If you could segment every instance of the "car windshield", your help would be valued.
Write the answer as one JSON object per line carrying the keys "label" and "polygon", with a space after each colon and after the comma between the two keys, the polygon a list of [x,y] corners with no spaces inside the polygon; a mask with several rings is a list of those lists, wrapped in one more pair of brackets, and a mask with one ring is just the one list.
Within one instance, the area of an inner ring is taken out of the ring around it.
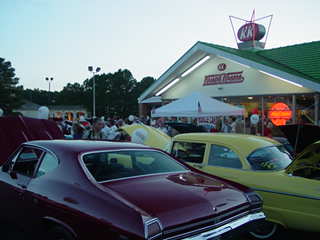
{"label": "car windshield", "polygon": [[151,174],[188,171],[188,169],[184,166],[169,156],[163,153],[157,151],[135,150],[129,151],[122,151],[106,152],[90,153],[83,156],[83,160],[86,167],[89,171],[96,181],[100,182],[110,180],[122,178],[132,177]]}
{"label": "car windshield", "polygon": [[247,158],[253,170],[281,170],[286,168],[292,161],[292,160],[291,156],[283,145],[279,145],[281,146],[273,146],[261,148],[256,150],[250,154]]}

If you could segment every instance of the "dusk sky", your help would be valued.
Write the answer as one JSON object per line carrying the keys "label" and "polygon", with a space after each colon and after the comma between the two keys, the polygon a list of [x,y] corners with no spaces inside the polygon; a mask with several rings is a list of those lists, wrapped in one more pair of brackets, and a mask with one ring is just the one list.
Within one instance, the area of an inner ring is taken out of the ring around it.
{"label": "dusk sky", "polygon": [[44,77],[54,77],[53,90],[60,90],[69,82],[77,82],[81,83],[90,76],[87,70],[88,65],[100,66],[103,72],[113,72],[119,69],[129,69],[138,81],[147,75],[157,78],[191,47],[198,41],[204,41],[231,47],[236,47],[235,41],[229,19],[229,15],[250,19],[253,9],[255,9],[257,18],[272,14],[274,15],[266,48],[271,48],[320,40],[319,21],[320,1],[312,0],[275,0],[261,1],[245,0],[241,1],[229,0],[220,1],[212,0],[108,0],[0,0],[0,25],[1,46],[0,57],[12,62],[20,79],[20,84],[27,88],[49,89]]}

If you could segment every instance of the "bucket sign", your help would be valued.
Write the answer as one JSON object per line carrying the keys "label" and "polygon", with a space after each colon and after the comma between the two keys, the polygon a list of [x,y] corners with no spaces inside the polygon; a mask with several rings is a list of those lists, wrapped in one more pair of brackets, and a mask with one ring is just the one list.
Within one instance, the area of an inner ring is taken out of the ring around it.
{"label": "bucket sign", "polygon": [[264,36],[266,32],[265,28],[263,25],[254,23],[248,23],[240,27],[237,34],[239,40],[243,42],[256,40],[257,41],[261,40]]}

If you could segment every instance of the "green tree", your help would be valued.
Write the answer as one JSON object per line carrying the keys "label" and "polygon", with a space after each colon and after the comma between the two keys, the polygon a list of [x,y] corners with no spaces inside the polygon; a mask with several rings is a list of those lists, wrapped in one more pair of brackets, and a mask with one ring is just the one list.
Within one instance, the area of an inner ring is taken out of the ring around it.
{"label": "green tree", "polygon": [[137,98],[150,86],[154,83],[156,79],[152,77],[148,76],[146,77],[145,77],[139,82],[138,83],[136,88],[135,91]]}
{"label": "green tree", "polygon": [[17,86],[19,81],[19,78],[15,77],[15,69],[11,66],[11,62],[7,61],[6,62],[4,58],[0,58],[0,106],[6,113],[10,113],[13,109],[18,107],[22,104],[21,93],[22,88],[21,86]]}
{"label": "green tree", "polygon": [[[117,72],[113,73],[97,75],[95,76],[96,96],[96,116],[106,116],[110,117],[113,116],[126,117],[130,114],[135,114],[137,111],[137,106],[134,91],[137,85],[137,81],[133,77],[130,71],[126,69],[124,70],[119,69]],[[87,97],[92,98],[92,90],[93,78],[87,79],[84,83],[84,88]],[[88,109],[92,109],[92,101],[91,99],[91,107]]]}
{"label": "green tree", "polygon": [[[155,80],[153,77],[145,77],[139,82],[136,81],[129,70],[125,69],[120,69],[114,73],[95,75],[96,97],[96,115],[109,117],[118,116],[123,118],[128,116],[131,114],[138,114],[138,104],[137,99],[145,89],[149,87]],[[83,84],[77,83],[69,83],[59,92],[50,92],[50,97],[48,91],[36,89],[27,89],[23,91],[23,97],[33,102],[41,105],[81,105],[87,108],[88,112],[92,111],[92,97],[93,93],[92,89],[93,83],[93,78],[84,80]],[[50,104],[49,104],[48,99],[50,99]]]}
{"label": "green tree", "polygon": [[28,100],[37,104],[45,106],[51,105],[55,105],[57,101],[57,99],[60,94],[61,93],[56,91],[54,92],[49,92],[45,90],[35,89],[25,89],[22,93],[22,95],[23,99]]}
{"label": "green tree", "polygon": [[63,90],[59,92],[58,96],[57,96],[55,104],[60,105],[88,105],[88,103],[87,99],[85,95],[84,88],[81,84],[77,83],[68,83],[63,89]]}

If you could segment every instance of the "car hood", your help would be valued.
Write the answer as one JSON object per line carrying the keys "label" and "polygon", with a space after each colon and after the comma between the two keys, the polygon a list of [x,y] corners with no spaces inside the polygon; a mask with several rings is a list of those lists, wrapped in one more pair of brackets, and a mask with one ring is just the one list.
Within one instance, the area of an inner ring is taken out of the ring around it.
{"label": "car hood", "polygon": [[188,133],[206,132],[207,132],[206,130],[203,126],[199,126],[189,123],[171,122],[166,122],[167,125],[179,132],[179,134]]}
{"label": "car hood", "polygon": [[164,228],[171,227],[192,222],[214,215],[219,214],[230,209],[234,209],[247,204],[247,200],[243,192],[219,180],[207,177],[203,175],[191,172],[183,172],[185,173],[165,174],[139,177],[123,180],[110,181],[102,184],[103,186],[113,190],[127,201],[141,209],[153,217],[159,218]]}
{"label": "car hood", "polygon": [[63,139],[63,135],[55,122],[49,120],[29,118],[25,117],[17,116],[8,116],[4,117],[0,117],[0,142],[1,146],[0,157],[0,165],[4,163],[13,152],[23,143],[27,141],[36,140],[44,140],[59,139]]}
{"label": "car hood", "polygon": [[304,151],[299,154],[291,164],[287,167],[286,171],[288,174],[292,174],[298,170],[304,168],[320,168],[320,160],[319,156],[320,152],[320,141],[318,141],[308,146]]}
{"label": "car hood", "polygon": [[290,125],[287,125],[279,126],[280,129],[288,140],[289,142],[295,150],[295,153],[301,153],[306,147],[315,142],[319,140],[320,140],[320,127],[315,125],[307,124],[294,124]]}
{"label": "car hood", "polygon": [[161,131],[153,127],[142,124],[134,124],[130,125],[126,125],[120,128],[122,129],[129,134],[131,138],[131,142],[141,144],[152,147],[159,148],[162,150],[169,152],[170,145],[171,143],[171,139],[168,135]]}

